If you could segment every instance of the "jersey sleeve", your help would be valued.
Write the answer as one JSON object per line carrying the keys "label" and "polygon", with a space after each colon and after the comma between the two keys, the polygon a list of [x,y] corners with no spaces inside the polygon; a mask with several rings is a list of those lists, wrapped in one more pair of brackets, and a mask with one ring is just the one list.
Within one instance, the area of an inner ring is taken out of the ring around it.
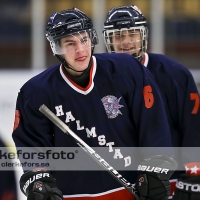
{"label": "jersey sleeve", "polygon": [[52,146],[52,142],[53,136],[51,133],[49,122],[39,111],[39,107],[43,104],[48,104],[48,100],[45,96],[43,91],[39,89],[37,89],[33,92],[30,94],[25,90],[22,89],[19,93],[17,99],[15,114],[15,120],[14,124],[13,133],[12,135],[16,146],[23,147],[27,147],[36,146],[40,147],[43,146],[47,146],[51,147]]}
{"label": "jersey sleeve", "polygon": [[124,82],[123,88],[120,88],[120,83],[118,86],[124,97],[130,110],[132,121],[136,127],[138,132],[139,147],[152,147],[150,148],[140,148],[145,151],[144,155],[154,155],[161,154],[171,156],[173,154],[171,146],[172,146],[170,132],[169,124],[168,123],[164,105],[159,88],[155,82],[153,77],[148,70],[137,61],[132,62],[130,59],[126,62],[133,66],[131,70],[127,72],[129,75],[125,75],[126,71],[120,74],[124,74],[124,80],[120,80],[120,78],[115,82]]}
{"label": "jersey sleeve", "polygon": [[191,73],[186,69],[184,72],[185,81],[181,81],[184,83],[181,86],[181,82],[180,78],[178,81],[179,87],[183,89],[177,89],[178,102],[177,102],[179,109],[179,115],[180,133],[181,133],[180,137],[182,140],[180,145],[182,148],[182,159],[184,163],[193,162],[200,162],[200,157],[198,151],[191,147],[200,147],[200,136],[199,132],[200,128],[200,109],[199,107],[200,103],[199,98],[200,100],[199,95],[195,82]]}
{"label": "jersey sleeve", "polygon": [[[22,88],[19,93],[17,99],[15,114],[15,119],[12,136],[16,146],[18,152],[20,152],[18,156],[19,159],[24,172],[40,168],[47,169],[52,171],[53,170],[50,159],[46,159],[45,157],[40,159],[37,155],[46,153],[47,149],[53,147],[53,133],[54,127],[46,117],[39,111],[39,107],[43,104],[49,106],[48,98],[44,91],[43,92],[40,88],[36,88],[33,92],[32,89],[26,89]],[[31,159],[27,160],[23,155],[28,152],[28,155],[31,155]]]}
{"label": "jersey sleeve", "polygon": [[[132,112],[138,126],[140,134],[139,136],[140,146],[149,147],[171,147],[171,140],[169,126],[167,121],[167,117],[165,112],[164,105],[161,95],[160,91],[149,71],[144,68],[143,71],[143,80],[141,85],[139,84],[140,87],[138,87],[134,93],[135,97],[137,97],[140,92],[140,103],[139,103],[137,98],[135,98],[133,100],[132,108]],[[141,104],[139,105],[141,106],[137,106],[137,103]],[[136,91],[140,89],[141,88],[141,91]]]}
{"label": "jersey sleeve", "polygon": [[200,116],[199,107],[199,94],[193,77],[190,71],[185,67],[181,64],[174,60],[170,58],[160,54],[154,54],[148,53],[149,61],[147,66],[151,73],[154,77],[161,90],[163,99],[165,103],[165,107],[168,118],[172,140],[172,144],[174,148],[177,157],[180,162],[181,167],[183,163],[192,162],[199,160],[197,152],[199,151],[193,147],[200,147],[200,136],[199,132],[200,126],[199,120]]}

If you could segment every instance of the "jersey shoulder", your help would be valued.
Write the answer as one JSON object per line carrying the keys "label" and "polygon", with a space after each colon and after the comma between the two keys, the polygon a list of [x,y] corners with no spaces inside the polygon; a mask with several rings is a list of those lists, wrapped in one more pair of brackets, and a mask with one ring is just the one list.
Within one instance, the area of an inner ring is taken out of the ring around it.
{"label": "jersey shoulder", "polygon": [[161,66],[170,72],[174,72],[175,70],[175,72],[180,70],[185,72],[186,73],[190,73],[190,72],[187,67],[186,67],[182,64],[171,58],[161,54],[149,53],[148,54],[149,58],[149,62],[155,64],[156,67],[160,65]]}
{"label": "jersey shoulder", "polygon": [[59,65],[57,65],[48,68],[42,72],[36,75],[30,79],[26,82],[25,82],[23,86],[21,87],[20,92],[26,94],[26,96],[28,96],[35,92],[37,92],[47,90],[48,92],[48,88],[56,78],[58,76],[59,72]]}
{"label": "jersey shoulder", "polygon": [[156,70],[166,74],[175,79],[180,81],[184,79],[187,80],[189,77],[189,79],[193,79],[192,75],[188,68],[183,65],[175,60],[170,58],[166,56],[161,54],[149,53],[148,54],[149,58],[148,69],[151,71]]}
{"label": "jersey shoulder", "polygon": [[131,77],[139,75],[142,73],[143,73],[143,67],[141,63],[136,59],[132,56],[127,54],[119,53],[115,54],[114,52],[113,54],[107,53],[104,53],[100,54],[94,54],[95,58],[96,56],[97,66],[98,70],[99,68],[104,71],[106,71],[112,74],[118,74],[121,76],[127,76],[131,78]]}
{"label": "jersey shoulder", "polygon": [[22,87],[23,88],[24,88],[30,85],[34,86],[38,87],[36,86],[41,86],[49,82],[47,81],[50,81],[51,77],[53,77],[54,76],[56,71],[59,71],[59,65],[57,65],[55,66],[49,67],[49,68],[34,76],[27,81]]}

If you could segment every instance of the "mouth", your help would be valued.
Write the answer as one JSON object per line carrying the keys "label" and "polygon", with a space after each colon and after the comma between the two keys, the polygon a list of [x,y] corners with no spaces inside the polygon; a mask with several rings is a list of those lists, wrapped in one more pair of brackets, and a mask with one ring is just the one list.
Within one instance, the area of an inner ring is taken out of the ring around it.
{"label": "mouth", "polygon": [[130,48],[123,48],[119,49],[123,52],[126,52],[133,51],[136,49],[132,47]]}
{"label": "mouth", "polygon": [[120,52],[124,53],[131,54],[134,52],[135,52],[135,48],[131,47],[133,48],[120,48]]}
{"label": "mouth", "polygon": [[81,56],[79,57],[78,57],[74,60],[79,61],[85,61],[87,57],[88,56]]}

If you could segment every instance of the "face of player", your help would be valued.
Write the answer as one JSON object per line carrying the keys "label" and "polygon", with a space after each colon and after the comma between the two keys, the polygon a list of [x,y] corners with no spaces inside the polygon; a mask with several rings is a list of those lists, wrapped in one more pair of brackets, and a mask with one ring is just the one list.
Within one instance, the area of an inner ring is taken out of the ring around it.
{"label": "face of player", "polygon": [[[60,43],[63,53],[64,51],[63,57],[70,66],[72,68],[77,71],[82,71],[86,69],[88,67],[91,55],[91,41],[86,31],[81,33],[78,33],[74,35],[70,35],[61,39]],[[67,70],[73,75],[79,75],[83,72],[76,72],[72,70],[68,69],[65,70]]]}
{"label": "face of player", "polygon": [[131,54],[129,55],[135,54],[139,55],[141,54],[141,50],[142,44],[140,31],[138,30],[132,29],[134,30],[126,30],[118,31],[114,32],[113,36],[112,37],[112,41],[113,47],[116,53],[122,53]]}

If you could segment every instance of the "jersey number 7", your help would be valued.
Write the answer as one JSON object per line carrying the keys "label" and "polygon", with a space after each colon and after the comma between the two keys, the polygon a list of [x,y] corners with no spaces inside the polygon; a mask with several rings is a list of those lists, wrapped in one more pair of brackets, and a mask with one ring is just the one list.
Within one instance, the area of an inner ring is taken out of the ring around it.
{"label": "jersey number 7", "polygon": [[190,99],[194,101],[195,101],[193,109],[191,113],[192,114],[197,114],[198,110],[199,110],[199,106],[200,102],[198,93],[191,93],[190,95]]}

